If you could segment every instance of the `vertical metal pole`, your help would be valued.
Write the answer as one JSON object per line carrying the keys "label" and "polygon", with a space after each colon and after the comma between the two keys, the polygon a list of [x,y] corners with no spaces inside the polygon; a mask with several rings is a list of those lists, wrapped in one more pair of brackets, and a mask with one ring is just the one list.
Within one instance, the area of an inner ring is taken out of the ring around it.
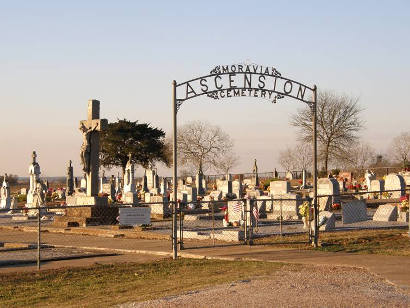
{"label": "vertical metal pole", "polygon": [[282,233],[283,231],[283,215],[282,202],[282,198],[280,201],[280,234],[282,237],[283,233]]}
{"label": "vertical metal pole", "polygon": [[174,197],[173,208],[173,260],[177,259],[177,111],[176,88],[176,82],[177,81],[173,80],[172,85],[172,99],[173,121],[173,195]]}
{"label": "vertical metal pole", "polygon": [[249,237],[248,244],[251,245],[253,244],[253,221],[255,218],[253,216],[253,209],[255,205],[253,201],[253,199],[249,199]]}
{"label": "vertical metal pole", "polygon": [[179,242],[179,246],[180,250],[182,250],[184,249],[183,244],[183,221],[184,217],[183,216],[183,212],[181,206],[181,205],[178,201],[178,207],[177,207],[179,210],[179,235],[180,233]]}
{"label": "vertical metal pole", "polygon": [[313,102],[312,106],[313,130],[313,195],[314,215],[314,247],[318,247],[318,215],[317,192],[317,88],[314,84],[313,91]]}
{"label": "vertical metal pole", "polygon": [[40,265],[41,261],[40,249],[41,243],[41,219],[40,208],[38,208],[38,230],[37,247],[37,270],[40,270],[41,264]]}
{"label": "vertical metal pole", "polygon": [[247,199],[245,199],[244,204],[244,209],[243,207],[244,215],[244,244],[247,244],[248,238],[247,220]]}

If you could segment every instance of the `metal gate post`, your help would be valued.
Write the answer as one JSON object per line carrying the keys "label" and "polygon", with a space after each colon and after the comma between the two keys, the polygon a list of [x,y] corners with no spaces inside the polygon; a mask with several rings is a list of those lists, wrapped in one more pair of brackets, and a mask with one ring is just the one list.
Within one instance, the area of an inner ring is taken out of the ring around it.
{"label": "metal gate post", "polygon": [[251,245],[253,244],[253,238],[252,240],[253,234],[253,213],[254,201],[253,199],[249,199],[249,235],[248,244]]}
{"label": "metal gate post", "polygon": [[313,98],[312,111],[313,133],[313,196],[314,218],[314,241],[313,243],[314,247],[318,247],[318,242],[319,236],[318,231],[318,220],[317,187],[317,88],[314,84],[313,91]]}
{"label": "metal gate post", "polygon": [[182,250],[184,249],[183,240],[183,219],[184,221],[183,213],[180,202],[178,202],[178,206],[179,220],[179,225],[180,233],[179,242],[179,246],[180,250]]}
{"label": "metal gate post", "polygon": [[37,270],[40,270],[41,264],[41,256],[40,252],[41,242],[41,217],[40,208],[38,208],[38,229],[37,246]]}
{"label": "metal gate post", "polygon": [[243,203],[244,203],[244,210],[243,208],[244,214],[244,244],[246,245],[248,240],[248,236],[247,223],[247,200],[245,199]]}
{"label": "metal gate post", "polygon": [[172,216],[173,222],[172,226],[173,228],[173,237],[172,241],[173,245],[173,260],[177,259],[177,215],[176,217],[177,211],[176,209],[177,205],[177,110],[176,87],[176,82],[175,79],[172,83],[172,104],[173,116],[172,120],[173,124],[173,196],[174,200],[173,205],[173,218]]}

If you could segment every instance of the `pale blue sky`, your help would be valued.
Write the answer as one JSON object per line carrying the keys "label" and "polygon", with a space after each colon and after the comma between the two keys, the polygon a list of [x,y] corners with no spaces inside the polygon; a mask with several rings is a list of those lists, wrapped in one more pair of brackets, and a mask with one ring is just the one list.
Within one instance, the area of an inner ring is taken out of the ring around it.
{"label": "pale blue sky", "polygon": [[[371,144],[380,152],[386,151],[390,139],[396,134],[410,129],[408,117],[408,98],[410,59],[410,1],[148,1],[0,1],[0,58],[1,144],[0,171],[26,176],[32,149],[36,151],[44,175],[64,175],[68,159],[74,160],[75,175],[79,177],[79,149],[82,142],[77,123],[86,116],[87,99],[94,98],[101,100],[101,115],[111,121],[120,118],[149,122],[170,132],[171,124],[171,80],[181,81],[206,74],[217,64],[232,64],[247,60],[263,65],[274,66],[285,76],[310,85],[315,84],[321,89],[329,89],[359,97],[366,123],[363,139]],[[257,158],[260,170],[280,169],[277,159],[278,151],[295,143],[296,132],[289,124],[289,116],[303,105],[297,101],[283,100],[276,106],[262,100],[249,98],[233,99],[215,102],[204,97],[184,103],[179,114],[180,124],[192,120],[205,120],[220,126],[234,138],[236,151],[242,160],[236,171],[251,171],[253,158]]]}

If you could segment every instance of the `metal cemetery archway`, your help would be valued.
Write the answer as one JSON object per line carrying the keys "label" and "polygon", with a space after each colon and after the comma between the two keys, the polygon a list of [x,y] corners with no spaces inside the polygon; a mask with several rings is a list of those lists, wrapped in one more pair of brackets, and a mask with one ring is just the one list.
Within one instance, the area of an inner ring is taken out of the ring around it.
{"label": "metal cemetery archway", "polygon": [[299,82],[283,77],[279,71],[275,68],[251,64],[233,64],[235,65],[217,66],[211,70],[210,74],[183,82],[178,84],[174,79],[172,84],[173,130],[173,193],[174,197],[173,210],[173,246],[174,258],[177,258],[177,224],[175,211],[177,191],[177,114],[180,107],[186,101],[204,95],[216,100],[234,97],[254,97],[264,99],[276,103],[278,99],[288,97],[306,103],[312,109],[313,137],[313,186],[314,196],[313,200],[314,208],[314,245],[317,246],[318,242],[318,218],[317,195],[317,143],[316,112],[317,90],[316,86],[309,87]]}

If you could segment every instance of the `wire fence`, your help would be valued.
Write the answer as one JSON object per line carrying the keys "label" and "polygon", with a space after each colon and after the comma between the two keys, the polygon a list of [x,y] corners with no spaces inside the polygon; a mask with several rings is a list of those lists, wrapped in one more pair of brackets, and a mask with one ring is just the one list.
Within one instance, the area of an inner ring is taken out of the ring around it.
{"label": "wire fence", "polygon": [[[336,231],[379,230],[389,228],[409,229],[408,188],[399,190],[348,192],[332,195],[318,195],[318,209],[316,221],[312,196],[293,193],[281,195],[263,195],[254,197],[229,200],[221,198],[186,201],[179,201],[174,209],[174,203],[165,198],[160,201],[134,204],[111,204],[104,206],[78,206],[56,205],[37,208],[14,208],[10,210],[0,210],[0,267],[35,265],[40,268],[42,263],[53,261],[108,256],[118,253],[118,249],[140,249],[143,239],[163,243],[164,251],[171,252],[173,247],[173,239],[177,239],[178,250],[247,244],[252,246],[258,238],[280,237],[282,243],[291,242],[292,237],[296,236],[308,245],[314,236],[315,222],[320,232]],[[137,226],[133,226],[133,218],[138,220]]]}

